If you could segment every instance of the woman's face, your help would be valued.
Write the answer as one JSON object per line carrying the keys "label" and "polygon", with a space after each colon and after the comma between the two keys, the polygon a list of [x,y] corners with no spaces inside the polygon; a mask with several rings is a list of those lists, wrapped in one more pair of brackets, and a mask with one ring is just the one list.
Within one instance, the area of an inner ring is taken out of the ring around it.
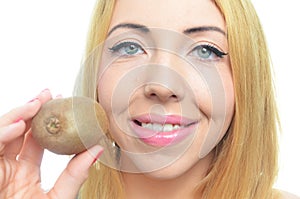
{"label": "woman's face", "polygon": [[98,97],[110,120],[110,128],[112,136],[121,149],[121,170],[131,172],[145,172],[165,178],[170,178],[186,172],[210,153],[227,131],[234,113],[234,91],[228,54],[228,48],[225,23],[221,13],[212,1],[208,0],[117,0],[107,39],[101,47],[102,55],[98,84]]}

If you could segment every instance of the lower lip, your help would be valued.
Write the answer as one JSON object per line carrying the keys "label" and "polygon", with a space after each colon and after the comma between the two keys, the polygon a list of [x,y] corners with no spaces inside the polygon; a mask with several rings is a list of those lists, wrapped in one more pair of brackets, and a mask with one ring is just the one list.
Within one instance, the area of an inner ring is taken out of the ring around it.
{"label": "lower lip", "polygon": [[[175,145],[179,143],[185,139],[190,135],[194,133],[196,124],[191,125],[187,127],[183,127],[183,128],[172,131],[166,132],[158,132],[145,128],[142,127],[131,121],[131,125],[133,130],[142,142],[146,143],[146,144],[158,147],[163,147],[171,145]],[[150,136],[145,136],[148,135]]]}

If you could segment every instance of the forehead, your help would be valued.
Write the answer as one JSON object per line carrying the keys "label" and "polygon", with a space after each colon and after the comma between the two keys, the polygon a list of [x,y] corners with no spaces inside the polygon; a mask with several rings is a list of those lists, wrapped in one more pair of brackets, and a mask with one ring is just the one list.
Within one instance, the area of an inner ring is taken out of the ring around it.
{"label": "forehead", "polygon": [[226,32],[225,22],[220,11],[212,0],[117,0],[111,24],[111,27],[121,23],[133,23],[142,24],[148,27],[163,28],[179,31],[192,27],[203,26],[214,26],[218,27]]}

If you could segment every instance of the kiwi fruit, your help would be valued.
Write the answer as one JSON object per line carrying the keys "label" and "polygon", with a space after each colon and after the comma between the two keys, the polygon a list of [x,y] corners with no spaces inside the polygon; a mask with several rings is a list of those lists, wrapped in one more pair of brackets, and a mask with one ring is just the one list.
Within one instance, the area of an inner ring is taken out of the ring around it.
{"label": "kiwi fruit", "polygon": [[77,154],[84,151],[98,143],[101,138],[108,132],[108,120],[104,111],[100,104],[90,98],[84,97],[71,97],[69,98],[60,98],[51,100],[44,104],[34,118],[33,118],[31,126],[32,134],[36,141],[44,148],[54,153],[59,154],[68,155]]}

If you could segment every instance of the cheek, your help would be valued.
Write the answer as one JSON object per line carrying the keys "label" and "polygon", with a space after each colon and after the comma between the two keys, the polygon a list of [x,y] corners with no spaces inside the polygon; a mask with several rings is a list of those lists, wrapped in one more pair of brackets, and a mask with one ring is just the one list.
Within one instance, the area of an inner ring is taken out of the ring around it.
{"label": "cheek", "polygon": [[97,90],[98,94],[98,98],[99,102],[105,111],[110,122],[110,128],[109,126],[111,136],[119,145],[123,145],[122,144],[123,139],[120,139],[119,134],[115,134],[115,132],[120,132],[121,130],[117,124],[119,124],[115,117],[114,110],[115,107],[112,106],[112,101],[114,93],[115,87],[116,86],[114,86],[117,81],[116,75],[112,72],[108,71],[106,71],[104,75],[102,75],[98,82],[98,86]]}
{"label": "cheek", "polygon": [[97,91],[99,103],[102,105],[107,114],[109,114],[112,112],[112,108],[111,104],[115,85],[117,80],[117,75],[112,71],[107,70],[106,72],[102,74],[98,80]]}
{"label": "cheek", "polygon": [[[198,85],[193,87],[199,109],[203,116],[203,120],[198,129],[198,146],[201,146],[199,157],[202,158],[206,156],[219,142],[223,137],[227,131],[229,127],[233,117],[234,111],[234,90],[232,78],[231,73],[227,65],[223,65],[213,68],[205,69],[197,73],[200,74],[197,78],[193,78],[194,85]],[[203,126],[207,126],[204,129]]]}
{"label": "cheek", "polygon": [[122,142],[126,143],[127,137],[132,137],[131,132],[128,125],[129,111],[127,110],[129,106],[129,100],[133,90],[135,90],[130,87],[134,86],[131,80],[126,77],[130,77],[127,70],[120,70],[120,67],[111,66],[104,71],[100,77],[98,81],[98,86],[97,90],[99,103],[101,104],[105,111],[109,120],[110,124],[111,135],[115,138],[119,145],[122,145]]}
{"label": "cheek", "polygon": [[108,112],[110,108],[109,104],[111,97],[111,91],[112,89],[107,86],[106,86],[105,82],[107,82],[107,78],[102,77],[98,82],[98,86],[97,89],[99,104],[100,103],[106,112]]}

